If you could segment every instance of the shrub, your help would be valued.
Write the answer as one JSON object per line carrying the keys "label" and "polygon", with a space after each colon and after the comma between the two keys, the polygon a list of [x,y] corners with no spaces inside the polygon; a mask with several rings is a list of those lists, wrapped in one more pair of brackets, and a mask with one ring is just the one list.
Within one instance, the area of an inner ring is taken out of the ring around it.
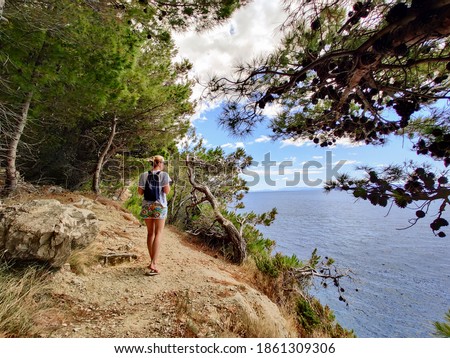
{"label": "shrub", "polygon": [[142,201],[142,197],[137,193],[137,185],[135,184],[128,189],[130,190],[132,194],[130,198],[124,203],[124,207],[132,213],[136,218],[142,222],[140,215]]}
{"label": "shrub", "polygon": [[447,323],[441,322],[435,322],[434,325],[436,329],[436,331],[435,335],[440,337],[449,338],[450,338],[450,309],[445,315],[445,319]]}
{"label": "shrub", "polygon": [[303,298],[298,298],[296,306],[296,315],[301,327],[303,327],[307,333],[311,333],[315,327],[321,323],[320,319],[317,314],[308,301]]}
{"label": "shrub", "polygon": [[313,337],[324,337],[337,338],[346,337],[350,338],[355,336],[354,332],[345,329],[336,322],[333,312],[328,306],[324,306],[316,299],[312,297],[304,298],[306,297],[298,297],[296,304],[296,316],[304,336]]}
{"label": "shrub", "polygon": [[44,309],[42,298],[46,289],[45,276],[42,271],[34,267],[27,268],[23,271],[14,272],[5,262],[0,263],[0,336],[11,337],[27,337],[35,335],[35,320],[39,315],[41,310]]}

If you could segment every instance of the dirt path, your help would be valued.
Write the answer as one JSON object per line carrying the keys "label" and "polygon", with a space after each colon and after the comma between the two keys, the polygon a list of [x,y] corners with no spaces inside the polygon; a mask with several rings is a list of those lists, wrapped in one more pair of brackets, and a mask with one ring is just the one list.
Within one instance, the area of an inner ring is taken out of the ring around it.
{"label": "dirt path", "polygon": [[282,337],[291,336],[294,331],[273,302],[246,283],[242,269],[201,251],[173,227],[166,227],[160,253],[160,275],[148,277],[143,274],[149,262],[145,241],[146,229],[111,202],[102,202],[72,197],[64,200],[77,206],[87,208],[95,212],[99,220],[100,234],[93,247],[80,254],[82,257],[110,251],[119,252],[129,252],[137,255],[138,259],[112,266],[99,263],[89,267],[83,274],[73,273],[74,267],[67,267],[54,275],[52,279],[52,289],[58,313],[46,318],[45,336],[56,337],[212,337],[249,336]]}

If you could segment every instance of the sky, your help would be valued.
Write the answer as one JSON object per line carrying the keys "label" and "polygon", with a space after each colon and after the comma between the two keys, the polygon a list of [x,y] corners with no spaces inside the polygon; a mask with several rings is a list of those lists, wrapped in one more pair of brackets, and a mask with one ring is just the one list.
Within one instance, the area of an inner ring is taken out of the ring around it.
{"label": "sky", "polygon": [[[221,110],[221,102],[200,102],[197,111],[191,120],[197,134],[202,137],[205,145],[212,148],[220,146],[228,153],[241,146],[255,161],[243,177],[247,180],[250,191],[285,190],[300,188],[321,188],[327,179],[333,179],[337,175],[345,173],[358,177],[363,176],[363,171],[355,169],[359,166],[366,165],[377,168],[392,164],[400,164],[412,160],[420,163],[428,161],[426,157],[416,155],[410,140],[405,137],[390,137],[385,146],[374,146],[358,145],[342,139],[336,146],[323,148],[309,141],[275,140],[270,139],[271,131],[262,123],[251,136],[236,138],[218,125],[218,120]],[[198,100],[204,88],[201,84],[205,84],[212,75],[231,75],[237,64],[248,61],[255,57],[267,54],[275,49],[281,37],[279,29],[285,18],[280,0],[254,0],[251,4],[237,11],[226,24],[203,33],[190,32],[176,35],[175,41],[179,51],[179,57],[186,58],[193,64],[192,76],[200,83],[194,88],[193,99]]]}

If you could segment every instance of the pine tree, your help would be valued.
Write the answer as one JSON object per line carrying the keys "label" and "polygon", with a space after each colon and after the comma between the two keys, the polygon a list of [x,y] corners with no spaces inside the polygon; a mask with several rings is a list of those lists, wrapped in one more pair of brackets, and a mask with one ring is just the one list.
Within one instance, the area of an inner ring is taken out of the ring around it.
{"label": "pine tree", "polygon": [[[282,43],[276,51],[266,58],[240,68],[234,79],[213,79],[210,87],[212,94],[225,94],[228,100],[220,122],[234,134],[241,135],[248,134],[265,119],[264,111],[267,106],[276,104],[280,110],[270,123],[274,139],[305,139],[323,147],[333,146],[341,137],[363,144],[382,145],[389,135],[403,135],[419,110],[429,110],[427,131],[417,130],[415,148],[418,155],[425,155],[442,162],[446,166],[450,165],[450,124],[448,114],[441,116],[432,113],[433,106],[442,104],[442,100],[450,99],[448,93],[450,85],[448,74],[450,55],[449,36],[450,4],[445,0],[396,2],[386,1],[323,1],[317,2],[306,0],[291,1],[285,0],[288,16],[284,25],[285,35]],[[408,166],[402,169],[397,165],[380,171],[368,167],[366,179],[358,181],[347,177],[327,184],[327,189],[338,188],[352,192],[354,196],[385,207],[390,201],[403,208],[414,202],[421,207],[418,219],[422,218],[432,200],[441,203],[436,218],[429,226],[439,236],[446,236],[439,228],[448,224],[442,215],[449,198],[448,178],[425,168]]]}

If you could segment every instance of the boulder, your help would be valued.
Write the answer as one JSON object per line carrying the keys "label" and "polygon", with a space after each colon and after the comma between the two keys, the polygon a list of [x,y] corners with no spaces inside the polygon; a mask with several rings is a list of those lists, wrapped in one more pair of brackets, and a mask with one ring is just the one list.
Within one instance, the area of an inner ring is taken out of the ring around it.
{"label": "boulder", "polygon": [[0,207],[0,255],[15,261],[31,261],[43,263],[55,268],[60,268],[68,259],[73,249],[85,247],[95,239],[98,233],[98,221],[94,213],[90,210],[77,208],[72,205],[65,205],[56,200],[36,200],[18,205]]}

